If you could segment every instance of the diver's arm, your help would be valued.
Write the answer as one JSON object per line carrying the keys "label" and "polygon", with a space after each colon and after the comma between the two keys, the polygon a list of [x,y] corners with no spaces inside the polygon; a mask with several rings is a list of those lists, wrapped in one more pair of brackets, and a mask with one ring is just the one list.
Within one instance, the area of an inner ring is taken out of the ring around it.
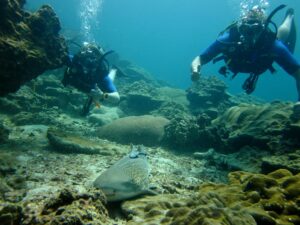
{"label": "diver's arm", "polygon": [[120,97],[118,92],[116,91],[107,93],[107,92],[100,91],[102,90],[97,86],[99,85],[95,85],[95,88],[91,90],[89,94],[95,102],[103,102],[108,103],[113,105],[117,105],[120,100]]}
{"label": "diver's arm", "polygon": [[116,74],[116,70],[114,69],[112,69],[107,76],[103,77],[99,82],[101,82],[101,90],[96,83],[94,89],[91,90],[90,94],[96,102],[97,101],[111,104],[112,105],[116,105],[119,103],[120,99],[119,93],[118,92],[113,82],[113,80]]}
{"label": "diver's arm", "polygon": [[231,41],[228,34],[224,35],[224,37],[220,38],[219,38],[215,41],[206,49],[198,56],[195,57],[191,64],[191,79],[192,81],[196,81],[199,80],[202,66],[211,61],[211,60],[222,52],[223,44],[221,43]]}

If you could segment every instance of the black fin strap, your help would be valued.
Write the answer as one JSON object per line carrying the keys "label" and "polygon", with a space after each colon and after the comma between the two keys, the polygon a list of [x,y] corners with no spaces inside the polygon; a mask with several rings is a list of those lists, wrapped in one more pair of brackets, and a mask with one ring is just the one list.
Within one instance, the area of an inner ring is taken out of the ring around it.
{"label": "black fin strap", "polygon": [[267,27],[271,20],[274,15],[280,10],[286,7],[288,5],[282,4],[277,7],[270,13],[265,22],[265,26]]}
{"label": "black fin strap", "polygon": [[256,84],[258,80],[259,74],[255,74],[251,73],[250,75],[245,81],[242,87],[248,95],[249,94],[250,94],[255,90]]}

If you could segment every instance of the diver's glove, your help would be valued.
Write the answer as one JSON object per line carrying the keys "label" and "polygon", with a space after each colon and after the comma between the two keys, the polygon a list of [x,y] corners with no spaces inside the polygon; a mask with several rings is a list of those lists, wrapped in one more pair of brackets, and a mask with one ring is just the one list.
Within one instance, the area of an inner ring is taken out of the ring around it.
{"label": "diver's glove", "polygon": [[194,82],[198,81],[200,78],[201,65],[201,61],[199,56],[198,56],[192,61],[191,68],[191,80]]}
{"label": "diver's glove", "polygon": [[107,93],[102,92],[100,88],[99,88],[97,84],[96,84],[94,89],[91,89],[90,94],[88,94],[92,97],[93,101],[98,102],[102,101],[108,97],[107,94]]}

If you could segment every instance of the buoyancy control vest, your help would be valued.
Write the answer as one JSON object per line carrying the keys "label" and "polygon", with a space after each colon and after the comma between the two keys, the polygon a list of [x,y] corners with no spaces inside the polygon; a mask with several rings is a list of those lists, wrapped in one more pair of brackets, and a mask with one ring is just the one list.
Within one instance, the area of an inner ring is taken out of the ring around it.
{"label": "buoyancy control vest", "polygon": [[[110,66],[108,62],[105,57],[109,54],[113,53],[113,51],[109,51],[104,53],[100,52],[100,48],[96,46],[92,46],[87,49],[82,50],[75,54],[70,64],[67,68],[64,75],[63,81],[62,81],[65,86],[69,84],[86,93],[90,92],[91,89],[98,83],[102,76],[106,76],[109,72]],[[88,51],[88,55],[85,53]]]}
{"label": "buoyancy control vest", "polygon": [[[258,80],[259,75],[263,73],[269,69],[271,73],[276,72],[272,65],[275,56],[270,53],[273,44],[276,39],[277,33],[277,25],[270,20],[276,12],[285,7],[285,5],[281,5],[273,10],[266,20],[263,27],[264,27],[253,46],[249,46],[244,41],[241,34],[239,30],[239,26],[238,22],[235,22],[230,25],[223,31],[219,35],[217,39],[221,44],[223,46],[222,51],[222,55],[213,59],[213,63],[224,59],[225,65],[219,69],[219,73],[225,76],[229,74],[228,70],[232,72],[231,80],[239,73],[249,73],[249,77],[244,81],[243,88],[246,92],[248,94],[252,93],[255,89],[256,84]],[[224,41],[220,38],[227,32],[230,38],[230,42]],[[271,30],[269,27],[270,23],[273,25],[275,30]]]}

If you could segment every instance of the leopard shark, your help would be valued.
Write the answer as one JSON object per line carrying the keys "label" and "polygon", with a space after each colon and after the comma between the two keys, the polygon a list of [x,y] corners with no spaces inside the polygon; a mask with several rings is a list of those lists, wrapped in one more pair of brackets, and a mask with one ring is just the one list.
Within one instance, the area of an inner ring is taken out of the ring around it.
{"label": "leopard shark", "polygon": [[133,198],[141,195],[148,194],[153,195],[157,193],[150,189],[149,180],[150,171],[150,167],[147,158],[147,154],[143,146],[132,146],[130,153],[122,158],[101,174],[93,183],[94,187],[98,188],[102,190],[106,196],[108,202],[112,202],[121,201]]}

